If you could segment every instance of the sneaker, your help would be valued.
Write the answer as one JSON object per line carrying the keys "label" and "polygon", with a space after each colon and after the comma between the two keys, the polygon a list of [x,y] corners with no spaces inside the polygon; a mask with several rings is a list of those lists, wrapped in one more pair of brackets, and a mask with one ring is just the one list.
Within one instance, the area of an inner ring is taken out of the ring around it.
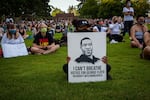
{"label": "sneaker", "polygon": [[113,40],[112,39],[110,43],[112,44],[115,43],[119,43],[117,41]]}

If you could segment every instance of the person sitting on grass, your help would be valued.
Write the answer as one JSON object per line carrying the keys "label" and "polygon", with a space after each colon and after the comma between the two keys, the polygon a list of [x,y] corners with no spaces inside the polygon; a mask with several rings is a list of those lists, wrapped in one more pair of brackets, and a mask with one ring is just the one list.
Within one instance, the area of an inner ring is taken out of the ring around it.
{"label": "person sitting on grass", "polygon": [[42,22],[39,26],[40,30],[40,32],[36,34],[35,39],[34,37],[33,45],[30,50],[31,50],[31,53],[36,54],[48,54],[56,51],[60,46],[61,45],[55,44],[53,37],[52,36],[52,35],[47,32],[47,25],[43,23]]}
{"label": "person sitting on grass", "polygon": [[19,32],[17,32],[17,30],[16,26],[12,23],[11,24],[7,24],[7,33],[4,34],[1,41],[1,44],[19,44],[24,42],[24,40]]}
{"label": "person sitting on grass", "polygon": [[20,26],[19,29],[19,33],[22,35],[23,39],[27,39],[29,36],[27,33],[25,28]]}
{"label": "person sitting on grass", "polygon": [[110,34],[109,39],[110,43],[115,43],[122,42],[123,38],[123,36],[121,34],[121,26],[118,22],[118,16],[113,16],[112,20],[112,24],[109,25],[109,32]]}
{"label": "person sitting on grass", "polygon": [[[90,30],[90,26],[88,22],[89,21],[83,20],[75,20],[77,21],[73,22],[76,29],[75,32],[92,32],[94,31]],[[103,61],[106,65],[107,75],[107,80],[111,80],[112,78],[110,74],[109,73],[111,69],[111,67],[108,63],[108,60],[106,56],[102,57],[102,63]],[[68,78],[68,64],[70,60],[70,57],[67,57],[67,63],[63,65],[63,70],[67,75],[67,80]]]}
{"label": "person sitting on grass", "polygon": [[140,16],[137,16],[137,23],[136,24],[132,26],[130,32],[131,30],[131,39],[132,37],[131,42],[131,47],[134,48],[141,48],[142,50],[143,46],[143,37],[145,32],[149,30],[148,29],[146,25],[144,25],[145,19],[142,15],[138,15]]}
{"label": "person sitting on grass", "polygon": [[24,40],[21,35],[17,30],[16,25],[12,24],[14,23],[10,23],[8,24],[7,25],[7,31],[3,36],[1,41],[1,45],[3,50],[3,54],[4,58],[14,57],[28,55],[28,53],[25,45]]}
{"label": "person sitting on grass", "polygon": [[149,31],[144,33],[144,45],[143,46],[141,58],[148,59],[150,60],[150,29]]}

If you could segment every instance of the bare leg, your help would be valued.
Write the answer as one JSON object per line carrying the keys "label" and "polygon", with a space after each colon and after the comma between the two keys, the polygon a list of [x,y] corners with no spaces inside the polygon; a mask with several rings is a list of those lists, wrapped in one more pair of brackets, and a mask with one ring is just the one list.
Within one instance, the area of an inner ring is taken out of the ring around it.
{"label": "bare leg", "polygon": [[150,46],[146,46],[143,51],[143,58],[146,59],[150,59]]}
{"label": "bare leg", "polygon": [[138,48],[138,46],[136,42],[135,41],[131,41],[131,47],[134,48]]}
{"label": "bare leg", "polygon": [[52,47],[48,48],[48,50],[44,51],[43,54],[48,54],[54,52],[59,48],[61,47],[59,45],[55,45]]}
{"label": "bare leg", "polygon": [[31,47],[31,52],[35,53],[36,54],[42,54],[46,51],[45,50],[34,47]]}

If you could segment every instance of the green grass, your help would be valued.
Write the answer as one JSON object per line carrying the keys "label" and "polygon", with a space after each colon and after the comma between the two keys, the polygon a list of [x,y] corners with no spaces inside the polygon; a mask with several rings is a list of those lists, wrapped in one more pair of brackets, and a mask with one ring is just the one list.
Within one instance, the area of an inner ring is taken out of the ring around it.
{"label": "green grass", "polygon": [[[66,77],[62,69],[62,65],[66,62],[67,50],[66,46],[61,47],[56,53],[45,55],[32,55],[20,57],[5,59],[0,57],[0,100],[150,100],[150,85],[149,87],[150,81],[150,61],[141,59],[139,57],[140,50],[136,48],[130,48],[130,43],[126,35],[126,42],[122,43],[114,44],[109,44],[108,42],[107,49],[107,55],[109,60],[109,64],[113,67],[110,73],[113,78],[113,80],[102,82],[79,83],[75,84],[71,84],[67,82]],[[32,40],[26,40],[27,46],[31,46]],[[60,34],[56,34],[56,38],[60,38]]]}
{"label": "green grass", "polygon": [[150,29],[150,24],[147,24],[149,31]]}

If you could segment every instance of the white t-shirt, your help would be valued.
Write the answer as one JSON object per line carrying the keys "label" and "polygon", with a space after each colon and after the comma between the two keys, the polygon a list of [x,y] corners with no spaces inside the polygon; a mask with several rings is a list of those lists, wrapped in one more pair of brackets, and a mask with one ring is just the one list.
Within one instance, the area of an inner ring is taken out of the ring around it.
{"label": "white t-shirt", "polygon": [[121,25],[117,23],[113,24],[110,24],[109,27],[111,31],[111,34],[120,34],[121,32]]}
{"label": "white t-shirt", "polygon": [[6,36],[7,33],[5,33],[2,38],[1,43],[2,44],[19,44],[24,42],[24,41],[21,35],[18,35],[20,36],[16,39],[12,38],[12,39],[7,38],[7,34]]}
{"label": "white t-shirt", "polygon": [[95,26],[94,25],[93,30],[96,30],[96,32],[100,32],[97,26]]}
{"label": "white t-shirt", "polygon": [[[132,15],[124,15],[124,21],[133,21],[134,19]],[[134,10],[131,6],[129,9],[126,7],[123,8],[123,13],[128,12],[134,12]]]}

